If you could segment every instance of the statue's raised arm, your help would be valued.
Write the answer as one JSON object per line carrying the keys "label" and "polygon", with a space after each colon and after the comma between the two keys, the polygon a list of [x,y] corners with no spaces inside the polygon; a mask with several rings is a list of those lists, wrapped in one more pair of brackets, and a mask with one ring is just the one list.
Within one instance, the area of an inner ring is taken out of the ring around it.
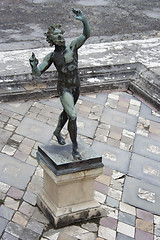
{"label": "statue's raised arm", "polygon": [[34,53],[32,53],[32,55],[30,59],[29,60],[32,71],[32,74],[38,76],[39,76],[45,71],[49,68],[52,63],[51,59],[52,53],[50,53],[47,55],[46,55],[41,64],[38,65],[39,62],[37,58],[36,58]]}
{"label": "statue's raised arm", "polygon": [[90,36],[90,32],[91,32],[89,23],[88,22],[86,18],[81,10],[77,10],[73,8],[72,10],[73,14],[73,16],[74,16],[76,20],[82,21],[83,25],[83,33],[76,39],[70,44],[75,46],[74,47],[78,48],[77,49],[81,47],[84,43]]}

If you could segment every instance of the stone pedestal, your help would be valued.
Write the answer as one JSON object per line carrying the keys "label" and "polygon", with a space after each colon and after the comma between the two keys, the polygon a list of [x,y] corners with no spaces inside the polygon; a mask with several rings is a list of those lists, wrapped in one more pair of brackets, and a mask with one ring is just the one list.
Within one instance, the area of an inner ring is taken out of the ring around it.
{"label": "stone pedestal", "polygon": [[61,146],[59,145],[46,146],[38,148],[37,159],[44,171],[44,179],[43,188],[39,194],[37,198],[37,203],[40,208],[50,221],[56,228],[65,226],[78,221],[86,220],[97,217],[101,216],[101,209],[100,205],[94,198],[94,184],[95,178],[101,174],[103,170],[102,158],[95,153],[92,149],[82,142],[79,142],[79,149],[82,156],[82,160],[74,160],[71,154],[72,150],[70,145]]}

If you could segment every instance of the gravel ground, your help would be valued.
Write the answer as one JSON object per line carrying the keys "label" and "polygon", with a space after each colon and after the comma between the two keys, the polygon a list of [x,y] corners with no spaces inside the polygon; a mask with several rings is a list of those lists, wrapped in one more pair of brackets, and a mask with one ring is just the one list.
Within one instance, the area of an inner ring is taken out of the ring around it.
{"label": "gravel ground", "polygon": [[72,13],[71,11],[72,7],[82,9],[90,23],[92,31],[92,36],[87,43],[94,43],[130,39],[142,39],[154,36],[160,36],[160,1],[158,0],[113,0],[69,0],[13,0],[0,0],[0,47],[1,51],[19,49],[25,49],[39,47],[48,46],[45,40],[44,34],[49,26],[56,23],[62,23],[65,30],[65,37],[70,40],[72,38],[80,34],[82,30],[82,25],[72,17]]}

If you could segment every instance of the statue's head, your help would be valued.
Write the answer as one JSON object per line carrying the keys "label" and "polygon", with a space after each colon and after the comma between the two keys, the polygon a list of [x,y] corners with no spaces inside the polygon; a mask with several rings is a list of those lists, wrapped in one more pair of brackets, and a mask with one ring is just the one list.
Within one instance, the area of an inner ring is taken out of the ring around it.
{"label": "statue's head", "polygon": [[65,40],[63,36],[64,32],[64,31],[65,30],[61,29],[61,25],[59,24],[55,24],[57,25],[50,26],[48,29],[47,33],[45,33],[46,39],[48,43],[49,41],[50,46],[56,45],[60,46],[64,46],[65,44]]}

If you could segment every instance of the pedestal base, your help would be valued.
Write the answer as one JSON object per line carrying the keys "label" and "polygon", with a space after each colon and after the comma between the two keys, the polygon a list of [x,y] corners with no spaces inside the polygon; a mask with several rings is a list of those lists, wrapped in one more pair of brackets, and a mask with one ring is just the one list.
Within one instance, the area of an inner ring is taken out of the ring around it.
{"label": "pedestal base", "polygon": [[44,190],[43,189],[39,195],[38,193],[37,200],[37,204],[41,210],[55,228],[60,228],[77,222],[89,220],[91,219],[100,217],[102,213],[102,209],[99,203],[95,200],[70,206],[58,208],[58,207],[54,205],[52,201],[50,201],[49,196],[48,197]]}
{"label": "pedestal base", "polygon": [[56,145],[50,146],[40,147],[38,148],[37,159],[44,171],[44,177],[43,188],[39,194],[37,198],[37,203],[39,207],[42,211],[48,218],[55,228],[63,227],[74,223],[79,221],[88,220],[92,218],[100,217],[102,212],[100,205],[94,198],[94,184],[95,178],[99,176],[103,171],[102,157],[98,156],[90,147],[83,143],[79,143],[79,148],[83,157],[83,160],[74,160],[69,150],[71,146],[69,145],[65,147],[60,147]]}

